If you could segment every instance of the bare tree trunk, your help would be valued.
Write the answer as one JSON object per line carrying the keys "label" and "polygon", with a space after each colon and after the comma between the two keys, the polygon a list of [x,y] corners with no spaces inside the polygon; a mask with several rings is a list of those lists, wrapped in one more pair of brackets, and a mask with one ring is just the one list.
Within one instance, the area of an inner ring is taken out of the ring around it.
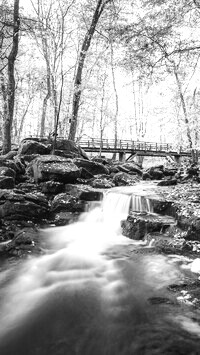
{"label": "bare tree trunk", "polygon": [[[7,90],[5,82],[5,79],[3,74],[2,72],[0,77],[1,81],[1,89],[3,100],[3,121],[7,117],[8,113],[7,96]],[[2,131],[1,134],[2,136]],[[2,123],[3,126],[3,122]]]}
{"label": "bare tree trunk", "polygon": [[184,120],[186,125],[187,135],[188,140],[190,149],[191,149],[192,160],[194,161],[196,160],[196,156],[195,152],[193,148],[193,145],[192,138],[189,125],[189,121],[187,111],[186,105],[184,97],[182,90],[182,86],[179,78],[178,73],[174,64],[174,72],[178,88],[178,90],[182,107],[184,116]]}
{"label": "bare tree trunk", "polygon": [[135,88],[134,75],[133,69],[131,70],[132,78],[132,86],[134,101],[134,109],[135,123],[135,127],[136,137],[139,138],[138,135],[138,122],[137,107],[136,92]]}
{"label": "bare tree trunk", "polygon": [[21,134],[24,126],[25,118],[27,114],[29,108],[33,98],[33,97],[32,95],[29,99],[28,103],[24,112],[21,119],[18,132],[18,140],[19,142],[21,138]]}
{"label": "bare tree trunk", "polygon": [[45,135],[45,125],[47,108],[48,102],[51,96],[51,73],[50,66],[47,54],[47,47],[46,49],[47,43],[45,38],[43,38],[43,49],[46,63],[47,77],[47,83],[46,81],[47,88],[47,92],[43,100],[42,112],[41,123],[40,135],[43,136]]}
{"label": "bare tree trunk", "polygon": [[62,102],[63,94],[64,78],[64,75],[62,70],[61,85],[59,101],[59,104],[57,108],[56,114],[56,118],[54,130],[54,139],[53,143],[52,154],[55,154],[56,145],[57,137],[58,127],[60,115],[61,106]]}
{"label": "bare tree trunk", "polygon": [[101,157],[102,150],[103,136],[104,129],[103,120],[103,115],[104,117],[103,112],[104,107],[105,93],[105,89],[106,77],[107,77],[105,72],[103,80],[103,85],[102,89],[103,89],[101,101],[101,105],[100,120],[100,145],[99,156]]}
{"label": "bare tree trunk", "polygon": [[20,20],[19,19],[19,0],[14,0],[14,6],[13,23],[14,21],[13,30],[13,34],[12,47],[10,53],[8,57],[8,78],[7,101],[7,114],[4,118],[3,127],[3,154],[5,154],[11,150],[11,133],[13,118],[15,98],[15,78],[14,74],[15,66],[15,62],[17,55],[18,51],[19,35]]}
{"label": "bare tree trunk", "polygon": [[93,16],[91,24],[85,36],[81,49],[77,68],[74,85],[73,103],[72,106],[72,115],[70,128],[69,135],[69,140],[75,140],[76,131],[77,127],[78,114],[82,90],[81,83],[82,85],[82,74],[87,53],[89,48],[97,25],[101,15],[107,3],[108,3],[112,0],[98,0],[97,3]]}
{"label": "bare tree trunk", "polygon": [[[118,94],[117,90],[115,77],[114,64],[114,60],[113,45],[112,40],[110,40],[111,54],[111,65],[112,77],[113,85],[115,96],[115,108],[114,125],[114,138],[115,144],[114,142],[115,150],[117,146],[118,132],[118,119],[119,103]],[[114,153],[113,156],[113,160],[117,159],[116,158],[116,153]]]}

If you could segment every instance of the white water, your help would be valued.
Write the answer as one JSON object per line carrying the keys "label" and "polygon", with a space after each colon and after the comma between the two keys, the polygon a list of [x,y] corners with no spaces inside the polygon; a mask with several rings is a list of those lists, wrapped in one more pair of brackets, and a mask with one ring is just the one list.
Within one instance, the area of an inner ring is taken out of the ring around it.
{"label": "white water", "polygon": [[[177,282],[181,277],[181,271],[175,262],[161,255],[138,255],[131,252],[145,243],[132,241],[120,235],[119,221],[125,217],[134,201],[131,194],[110,193],[100,207],[81,217],[80,221],[69,226],[50,229],[43,232],[47,247],[47,254],[38,258],[33,258],[23,264],[15,277],[12,270],[8,270],[1,274],[1,282],[5,284],[1,294],[2,303],[0,309],[0,355],[74,355],[111,355],[132,354],[141,355],[168,354],[167,350],[172,349],[170,353],[175,355],[176,335],[180,337],[184,343],[185,333],[180,333],[180,329],[184,328],[183,323],[187,323],[185,319],[180,318],[179,311],[174,312],[161,307],[150,306],[148,299],[155,297],[172,297],[168,293],[166,287],[170,284]],[[196,341],[191,337],[190,342],[190,349],[196,349]],[[164,344],[169,337],[170,344]],[[14,278],[11,282],[6,281],[10,278]],[[142,204],[137,202],[140,209]],[[191,353],[187,349],[187,355]]]}

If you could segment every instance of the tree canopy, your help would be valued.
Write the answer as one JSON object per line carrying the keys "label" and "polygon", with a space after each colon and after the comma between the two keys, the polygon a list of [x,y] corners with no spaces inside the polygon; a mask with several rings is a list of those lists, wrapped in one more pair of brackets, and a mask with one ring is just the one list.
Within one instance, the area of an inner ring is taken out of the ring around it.
{"label": "tree canopy", "polygon": [[12,144],[27,136],[49,135],[53,133],[76,140],[86,137],[133,139],[167,142],[172,142],[178,146],[182,145],[192,150],[199,149],[199,134],[200,126],[198,118],[200,109],[199,100],[200,92],[198,80],[199,74],[200,38],[199,34],[200,4],[199,0],[167,0],[139,0],[132,2],[125,0],[85,0],[81,1],[75,0],[26,0],[6,0],[0,6],[0,78],[1,82],[0,101],[0,120],[2,135],[3,152],[9,151]]}

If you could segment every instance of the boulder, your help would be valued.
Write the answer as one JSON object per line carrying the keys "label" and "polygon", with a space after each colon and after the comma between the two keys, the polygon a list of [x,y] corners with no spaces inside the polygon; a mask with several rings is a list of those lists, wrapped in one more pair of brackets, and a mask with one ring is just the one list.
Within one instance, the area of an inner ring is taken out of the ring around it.
{"label": "boulder", "polygon": [[73,223],[79,219],[77,218],[81,215],[78,213],[70,212],[66,212],[60,211],[62,212],[55,213],[54,217],[52,221],[56,226],[62,226],[67,225],[71,223]]}
{"label": "boulder", "polygon": [[113,165],[114,166],[110,166],[110,173],[113,174],[111,173],[115,174],[121,171],[119,169],[117,166]]}
{"label": "boulder", "polygon": [[42,143],[38,142],[34,140],[28,139],[26,139],[22,141],[19,147],[18,154],[21,155],[26,155],[39,154],[43,155],[51,153],[50,152],[50,148],[45,145]]}
{"label": "boulder", "polygon": [[92,161],[100,163],[104,165],[109,165],[109,163],[107,159],[104,157],[96,156],[91,158]]}
{"label": "boulder", "polygon": [[88,180],[93,178],[94,176],[94,175],[84,168],[80,168],[81,174],[81,179],[83,179]]}
{"label": "boulder", "polygon": [[120,173],[116,173],[113,178],[113,181],[116,186],[124,186],[128,185],[130,186],[134,184],[139,181],[139,180],[137,176],[133,176],[123,172],[118,172]]}
{"label": "boulder", "polygon": [[18,154],[16,150],[12,150],[10,151],[4,155],[1,156],[1,160],[2,159],[8,160],[6,159],[11,160]]}
{"label": "boulder", "polygon": [[158,186],[168,186],[177,185],[177,180],[176,178],[172,178],[170,179],[165,179],[161,181],[156,185]]}
{"label": "boulder", "polygon": [[166,168],[166,166],[164,170],[163,173],[164,171],[164,176],[173,176],[177,173],[177,169],[171,168]]}
{"label": "boulder", "polygon": [[27,182],[23,182],[18,184],[17,187],[18,190],[21,190],[21,192],[26,193],[30,193],[34,192],[33,193],[41,192],[41,190],[40,186],[32,182],[28,181]]}
{"label": "boulder", "polygon": [[88,157],[85,151],[78,145],[74,142],[70,140],[59,138],[58,138],[56,142],[56,146],[55,155],[63,156],[69,158],[83,158],[87,160],[88,160]]}
{"label": "boulder", "polygon": [[148,172],[143,172],[142,177],[143,180],[151,180],[152,177],[151,176]]}
{"label": "boulder", "polygon": [[32,161],[38,157],[40,157],[40,154],[31,154],[29,155],[24,155],[23,158],[26,164],[30,163]]}
{"label": "boulder", "polygon": [[37,241],[38,237],[38,232],[36,229],[32,228],[25,228],[16,232],[12,241],[8,243],[4,246],[4,253],[6,253],[10,255],[11,256],[16,256],[21,257],[31,253],[34,251],[34,253],[41,253],[41,251],[39,247],[35,248],[35,241]]}
{"label": "boulder", "polygon": [[88,201],[98,201],[102,200],[103,196],[103,192],[100,191],[90,186],[80,185],[76,185],[69,184],[65,185],[65,192],[70,195],[81,200]]}
{"label": "boulder", "polygon": [[12,191],[8,190],[0,190],[0,217],[4,220],[30,220],[34,221],[36,220],[40,220],[48,214],[49,209],[47,200],[43,194],[37,193],[29,193],[25,194],[23,191],[15,190]]}
{"label": "boulder", "polygon": [[5,176],[1,177],[0,178],[0,189],[13,189],[15,185],[15,183],[14,178]]}
{"label": "boulder", "polygon": [[132,172],[136,173],[141,176],[142,175],[142,171],[137,165],[132,162],[128,162],[126,163],[125,163],[121,166],[124,168],[128,170],[128,172]]}
{"label": "boulder", "polygon": [[192,240],[200,240],[200,219],[199,217],[194,215],[188,216],[184,216],[183,214],[179,214],[178,217],[177,222],[177,226],[182,230],[186,232],[185,235],[185,239]]}
{"label": "boulder", "polygon": [[105,178],[103,178],[99,177],[89,182],[90,186],[93,186],[91,187],[96,188],[105,189],[114,187],[116,185],[113,182]]}
{"label": "boulder", "polygon": [[48,181],[40,183],[40,187],[42,192],[48,195],[54,195],[58,194],[62,192],[64,192],[65,187],[64,183],[63,183],[56,181]]}
{"label": "boulder", "polygon": [[62,193],[55,196],[51,203],[51,211],[54,212],[62,212],[60,211],[69,212],[84,212],[86,208],[87,205],[85,201],[81,201],[77,198],[66,193]]}
{"label": "boulder", "polygon": [[25,174],[26,170],[26,164],[23,158],[18,155],[14,157],[14,162],[16,166],[16,173],[18,176],[21,175]]}
{"label": "boulder", "polygon": [[0,177],[5,176],[12,177],[14,180],[16,176],[16,174],[15,170],[12,169],[8,167],[5,167],[1,166],[0,169]]}
{"label": "boulder", "polygon": [[160,167],[152,167],[146,171],[151,177],[151,179],[157,180],[161,180],[163,178],[164,174]]}
{"label": "boulder", "polygon": [[85,151],[78,145],[77,144],[70,140],[59,138],[56,142],[56,150],[62,151],[63,153],[68,154],[68,157],[73,158],[77,157],[81,157],[85,159],[88,159],[88,157]]}
{"label": "boulder", "polygon": [[89,173],[93,175],[104,174],[109,174],[109,172],[108,168],[104,165],[103,164],[92,161],[81,159],[74,159],[73,161],[76,166],[80,168],[83,168],[89,172]]}
{"label": "boulder", "polygon": [[31,170],[32,170],[35,182],[50,181],[56,181],[66,183],[72,183],[76,181],[81,175],[81,171],[80,170],[77,166],[67,159],[63,157],[53,156],[55,155],[52,155],[48,156],[41,156],[33,160],[30,164]]}
{"label": "boulder", "polygon": [[16,173],[17,169],[17,166],[15,162],[13,160],[5,159],[1,157],[0,158],[0,167],[6,167],[11,169],[15,171]]}
{"label": "boulder", "polygon": [[119,170],[120,171],[128,174],[129,172],[129,170],[124,167],[122,166],[124,165],[117,165],[117,167]]}
{"label": "boulder", "polygon": [[126,220],[121,221],[122,233],[125,236],[131,239],[137,239],[135,240],[143,239],[146,234],[148,233],[155,232],[159,232],[164,230],[175,224],[175,221],[173,217],[167,216],[162,216],[150,213],[144,212],[131,212],[127,218]]}
{"label": "boulder", "polygon": [[195,164],[191,164],[186,170],[186,174],[188,174],[190,176],[198,176],[199,172],[199,168],[197,164],[193,163]]}

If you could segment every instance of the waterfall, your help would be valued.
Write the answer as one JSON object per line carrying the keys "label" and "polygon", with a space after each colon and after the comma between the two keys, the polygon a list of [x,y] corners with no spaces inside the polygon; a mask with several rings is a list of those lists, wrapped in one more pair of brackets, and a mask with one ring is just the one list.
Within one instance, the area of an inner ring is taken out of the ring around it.
{"label": "waterfall", "polygon": [[149,199],[142,195],[138,195],[134,193],[131,194],[128,190],[128,194],[120,188],[119,191],[117,190],[107,192],[104,197],[103,204],[102,209],[103,207],[103,214],[105,219],[117,219],[115,218],[121,219],[121,220],[126,218],[131,210],[135,212],[147,212],[152,213],[153,211],[153,207],[150,199]]}
{"label": "waterfall", "polygon": [[[121,235],[118,229],[120,219],[126,217],[131,208],[141,210],[145,209],[150,210],[147,200],[137,197],[125,189],[124,193],[111,191],[106,195],[102,204],[81,217],[79,221],[63,227],[49,228],[43,232],[43,239],[47,246],[47,253],[38,257],[33,257],[22,263],[18,270],[8,266],[1,272],[0,285],[1,289],[0,298],[0,355],[61,355],[65,354],[88,355],[94,355],[170,354],[181,353],[186,355],[199,353],[199,338],[196,343],[189,333],[185,334],[177,320],[176,316],[175,304],[166,303],[164,308],[155,304],[151,305],[149,300],[158,297],[170,297],[167,290],[168,284],[177,282],[180,277],[179,268],[162,255],[146,255],[134,253],[140,242],[131,240]],[[189,343],[185,353],[180,350]],[[177,352],[170,351],[173,344]]]}
{"label": "waterfall", "polygon": [[136,195],[132,195],[131,198],[131,204],[130,208],[132,211],[139,212],[147,212],[152,213],[153,211],[153,207],[151,203],[151,200],[147,198],[144,196]]}

